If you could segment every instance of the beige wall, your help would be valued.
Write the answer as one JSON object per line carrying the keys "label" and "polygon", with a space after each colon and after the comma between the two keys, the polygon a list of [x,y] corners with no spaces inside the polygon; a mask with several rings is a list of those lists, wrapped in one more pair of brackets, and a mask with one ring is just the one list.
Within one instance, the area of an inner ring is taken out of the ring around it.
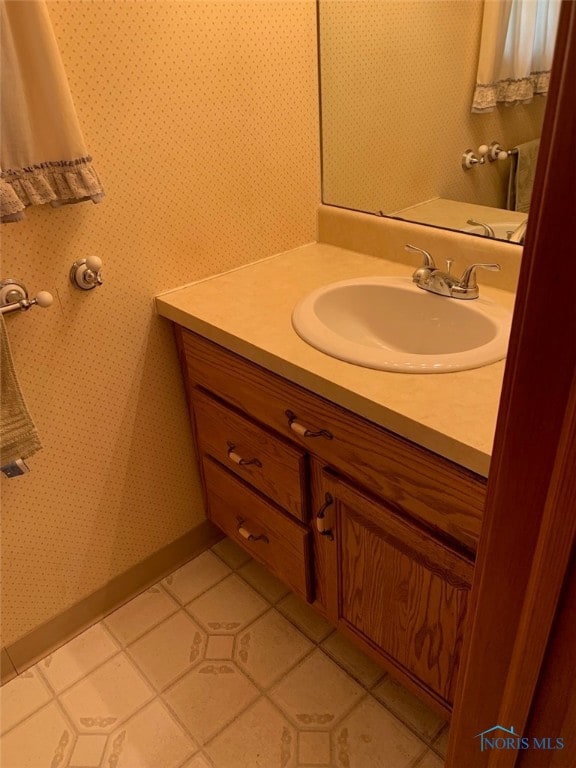
{"label": "beige wall", "polygon": [[460,157],[465,150],[496,140],[509,147],[539,136],[546,99],[538,98],[530,105],[499,109],[483,116],[470,112],[479,49],[483,0],[320,0],[321,35],[324,202],[363,210],[392,212],[435,197],[505,208],[509,161],[503,161],[463,172]]}
{"label": "beige wall", "polygon": [[[9,644],[198,524],[203,514],[182,387],[170,327],[153,313],[153,294],[315,239],[315,211],[319,201],[319,172],[315,10],[313,0],[230,2],[98,0],[50,0],[49,6],[85,138],[108,195],[102,205],[84,204],[57,210],[29,209],[24,222],[2,226],[2,277],[23,277],[32,293],[45,288],[55,295],[53,308],[10,316],[7,321],[17,372],[45,448],[28,461],[32,471],[22,478],[2,481],[3,646]],[[72,261],[94,253],[103,259],[104,286],[88,294],[72,289],[67,276]]]}

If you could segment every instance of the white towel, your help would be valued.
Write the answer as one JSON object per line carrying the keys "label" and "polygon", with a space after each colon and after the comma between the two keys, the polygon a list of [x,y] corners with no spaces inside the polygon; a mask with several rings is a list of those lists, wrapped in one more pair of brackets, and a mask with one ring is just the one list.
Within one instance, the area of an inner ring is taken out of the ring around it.
{"label": "white towel", "polygon": [[29,457],[38,451],[42,447],[19,386],[14,367],[6,330],[4,317],[0,314],[0,374],[1,378],[0,401],[0,466],[4,466]]}
{"label": "white towel", "polygon": [[104,193],[83,138],[45,0],[1,0],[0,5],[0,61],[2,73],[2,88],[0,94],[0,111],[2,130],[0,136],[0,222],[13,222],[22,219],[24,209],[30,205],[73,203],[85,200],[101,201]]}

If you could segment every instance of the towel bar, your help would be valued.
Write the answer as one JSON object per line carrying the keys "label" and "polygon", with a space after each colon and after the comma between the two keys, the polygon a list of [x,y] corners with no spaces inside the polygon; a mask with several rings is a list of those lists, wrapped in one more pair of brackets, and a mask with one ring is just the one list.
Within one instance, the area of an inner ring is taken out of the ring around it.
{"label": "towel bar", "polygon": [[516,147],[508,150],[504,150],[498,142],[492,142],[489,147],[488,158],[490,162],[495,162],[493,161],[508,159],[510,156],[518,154],[518,148]]}
{"label": "towel bar", "polygon": [[40,307],[46,308],[52,305],[53,301],[53,296],[47,291],[39,291],[35,298],[30,299],[27,288],[21,281],[10,278],[0,282],[0,314],[7,314],[18,310],[25,311],[36,305]]}

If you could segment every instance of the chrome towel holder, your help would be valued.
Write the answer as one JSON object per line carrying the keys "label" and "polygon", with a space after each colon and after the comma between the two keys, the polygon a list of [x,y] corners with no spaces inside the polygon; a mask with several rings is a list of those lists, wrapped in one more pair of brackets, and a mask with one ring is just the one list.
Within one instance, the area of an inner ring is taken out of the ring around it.
{"label": "chrome towel holder", "polygon": [[47,291],[39,291],[34,298],[30,298],[28,290],[23,282],[14,278],[9,278],[4,280],[0,281],[0,314],[7,314],[18,310],[22,311],[26,311],[36,306],[47,308],[51,306],[53,302],[53,295]]}
{"label": "chrome towel holder", "polygon": [[472,149],[468,149],[461,155],[461,165],[464,170],[469,170],[476,165],[484,165],[487,159],[490,164],[499,160],[507,160],[510,156],[518,154],[518,150],[515,148],[508,150],[503,149],[499,142],[493,141],[488,145],[484,144],[479,147],[476,154]]}

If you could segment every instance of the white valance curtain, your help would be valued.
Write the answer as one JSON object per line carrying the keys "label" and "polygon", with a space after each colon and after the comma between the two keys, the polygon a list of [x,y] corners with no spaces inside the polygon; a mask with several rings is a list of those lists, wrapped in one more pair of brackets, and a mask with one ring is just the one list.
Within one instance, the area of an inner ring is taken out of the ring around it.
{"label": "white valance curtain", "polygon": [[500,102],[509,105],[530,102],[535,94],[547,94],[560,6],[560,0],[485,0],[483,17],[481,41],[478,69],[472,107],[473,112],[491,112]]}
{"label": "white valance curtain", "polygon": [[46,5],[44,0],[0,0],[1,24],[1,76],[0,221],[19,221],[26,206],[50,203],[55,206],[85,200],[99,202],[103,195],[103,190],[85,146]]}

